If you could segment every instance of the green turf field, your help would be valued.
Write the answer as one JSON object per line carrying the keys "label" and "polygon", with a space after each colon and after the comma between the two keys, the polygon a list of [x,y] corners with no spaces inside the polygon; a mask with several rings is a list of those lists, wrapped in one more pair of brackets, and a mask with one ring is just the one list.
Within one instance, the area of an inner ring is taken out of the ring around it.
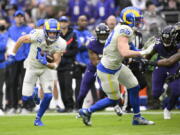
{"label": "green turf field", "polygon": [[162,115],[163,114],[143,114],[144,117],[148,119],[152,120],[156,122],[156,125],[144,126],[132,126],[131,123],[131,115],[124,115],[123,117],[119,117],[112,113],[103,114],[99,113],[94,114],[92,118],[92,126],[90,127],[84,126],[81,120],[82,119],[76,119],[75,117],[75,113],[73,114],[66,115],[50,114],[48,113],[45,117],[44,115],[43,121],[45,125],[44,127],[37,127],[33,126],[33,123],[35,115],[25,116],[10,116],[0,117],[0,135],[180,135],[180,113],[173,114],[173,118],[170,120],[163,120]]}

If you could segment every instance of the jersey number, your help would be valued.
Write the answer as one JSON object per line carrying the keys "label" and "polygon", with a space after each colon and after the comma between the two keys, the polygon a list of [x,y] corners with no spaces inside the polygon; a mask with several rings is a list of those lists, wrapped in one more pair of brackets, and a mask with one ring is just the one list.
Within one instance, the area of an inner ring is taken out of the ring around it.
{"label": "jersey number", "polygon": [[108,46],[110,43],[112,39],[114,32],[114,30],[113,30],[108,37],[105,44],[104,48]]}

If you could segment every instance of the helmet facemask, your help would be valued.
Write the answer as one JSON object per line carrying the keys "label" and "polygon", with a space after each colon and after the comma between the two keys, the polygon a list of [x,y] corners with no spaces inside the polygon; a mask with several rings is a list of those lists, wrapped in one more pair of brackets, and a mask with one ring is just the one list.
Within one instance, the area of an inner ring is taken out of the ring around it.
{"label": "helmet facemask", "polygon": [[100,43],[104,44],[105,43],[107,38],[109,34],[108,32],[108,34],[106,33],[104,34],[97,34],[98,39]]}
{"label": "helmet facemask", "polygon": [[47,29],[46,34],[46,39],[51,42],[55,42],[58,38],[59,36],[59,32],[57,31],[48,31]]}
{"label": "helmet facemask", "polygon": [[163,42],[164,47],[171,47],[175,45],[175,30],[173,26],[169,25],[170,26],[166,26],[162,32],[161,37],[161,38]]}
{"label": "helmet facemask", "polygon": [[104,44],[105,43],[110,31],[109,27],[103,23],[100,23],[96,28],[95,32],[96,32],[97,37],[100,43]]}
{"label": "helmet facemask", "polygon": [[139,29],[142,29],[144,25],[144,22],[143,17],[135,17],[134,26],[135,27]]}

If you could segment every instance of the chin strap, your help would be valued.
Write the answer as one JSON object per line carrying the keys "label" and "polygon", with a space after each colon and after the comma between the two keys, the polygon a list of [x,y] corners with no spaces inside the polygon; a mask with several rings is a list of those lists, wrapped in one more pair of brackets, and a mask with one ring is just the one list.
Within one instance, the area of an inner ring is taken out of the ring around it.
{"label": "chin strap", "polygon": [[99,40],[100,43],[105,44],[106,40]]}

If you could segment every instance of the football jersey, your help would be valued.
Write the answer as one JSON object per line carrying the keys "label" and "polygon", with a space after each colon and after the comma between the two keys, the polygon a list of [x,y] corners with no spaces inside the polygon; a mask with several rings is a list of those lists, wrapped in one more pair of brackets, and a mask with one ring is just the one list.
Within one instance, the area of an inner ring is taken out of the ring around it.
{"label": "football jersey", "polygon": [[37,48],[42,48],[40,49],[44,52],[46,52],[51,55],[52,55],[56,52],[64,52],[66,48],[67,44],[66,46],[66,41],[60,37],[54,42],[52,44],[48,45],[47,44],[45,37],[44,31],[41,29],[35,29],[31,31],[29,35],[30,35],[31,40],[30,51],[28,56],[25,62],[25,68],[33,66],[33,67],[38,68],[46,68],[48,67],[44,65],[39,62],[37,58],[36,60],[37,54]]}
{"label": "football jersey", "polygon": [[126,25],[118,24],[117,24],[113,31],[112,31],[108,37],[108,39],[106,41],[103,51],[103,56],[101,60],[102,65],[106,68],[109,69],[114,70],[119,69],[122,63],[123,59],[123,58],[120,54],[117,47],[117,40],[119,36],[124,36],[128,37],[129,41],[129,43],[132,42],[134,36],[134,32],[132,28]]}

